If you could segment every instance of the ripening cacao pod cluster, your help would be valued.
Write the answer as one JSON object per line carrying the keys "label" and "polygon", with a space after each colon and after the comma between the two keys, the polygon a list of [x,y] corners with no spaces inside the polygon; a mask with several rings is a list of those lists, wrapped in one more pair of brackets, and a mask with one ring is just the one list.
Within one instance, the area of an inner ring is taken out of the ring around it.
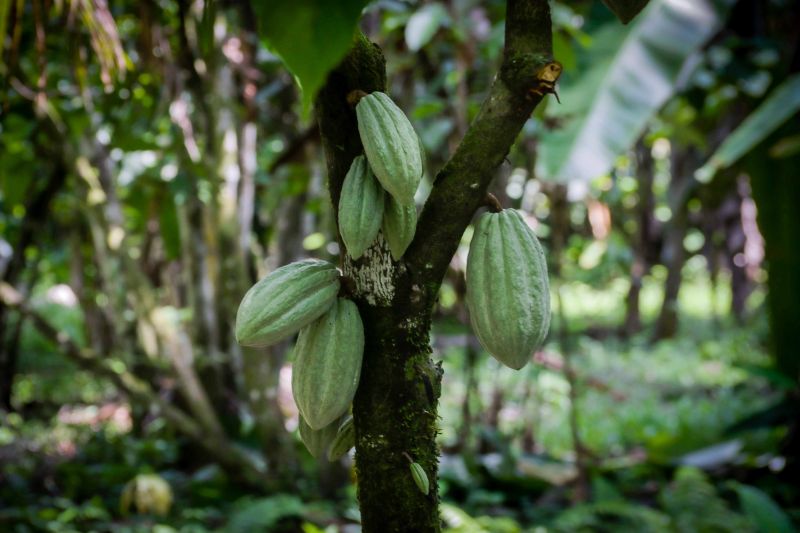
{"label": "ripening cacao pod cluster", "polygon": [[419,139],[409,120],[384,92],[374,92],[360,98],[355,107],[359,132],[365,155],[358,155],[353,161],[344,181],[338,207],[339,229],[348,254],[354,259],[358,259],[373,242],[381,229],[395,260],[400,260],[413,239],[415,233],[417,218],[414,196],[423,175],[423,153]]}
{"label": "ripening cacao pod cluster", "polygon": [[262,347],[274,344],[300,332],[295,346],[292,379],[293,396],[300,412],[300,435],[313,457],[339,457],[353,446],[354,436],[351,421],[349,429],[343,427],[359,382],[364,346],[364,331],[358,308],[351,300],[340,297],[340,271],[332,264],[322,260],[308,259],[280,267],[255,284],[245,295],[238,309],[235,330],[236,339],[242,346]]}
{"label": "ripening cacao pod cluster", "polygon": [[497,213],[487,212],[480,216],[476,224],[468,255],[466,277],[466,300],[473,330],[484,348],[503,364],[514,369],[521,369],[543,343],[548,332],[550,321],[550,295],[546,259],[541,244],[517,210],[506,209]]}

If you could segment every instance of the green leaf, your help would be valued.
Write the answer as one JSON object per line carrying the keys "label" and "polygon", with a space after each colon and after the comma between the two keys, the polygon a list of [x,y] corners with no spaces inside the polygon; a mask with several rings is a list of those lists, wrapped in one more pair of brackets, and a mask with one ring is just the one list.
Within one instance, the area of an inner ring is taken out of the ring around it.
{"label": "green leaf", "polygon": [[650,119],[676,91],[680,75],[689,59],[718,29],[731,1],[717,2],[702,0],[687,2],[676,0],[654,0],[633,24],[621,28],[616,21],[604,24],[591,33],[592,46],[580,55],[576,73],[565,72],[559,85],[562,106],[548,106],[548,116],[563,127],[543,136],[537,161],[537,175],[542,178],[587,182],[609,171],[619,155],[627,151],[639,137]]}
{"label": "green leaf", "polygon": [[350,49],[362,9],[369,0],[293,0],[288,2],[278,1],[254,2],[258,23],[258,31],[265,45],[283,60],[286,67],[291,71],[302,90],[304,115],[308,113],[315,94],[323,84],[329,71],[336,67]]}
{"label": "green leaf", "polygon": [[624,24],[626,24],[632,20],[647,4],[650,0],[603,0],[603,2],[619,19]]}
{"label": "green leaf", "polygon": [[232,533],[243,533],[255,531],[267,531],[284,517],[302,516],[304,509],[303,502],[295,496],[280,494],[270,497],[245,501],[240,506],[239,510],[234,511],[229,520],[226,530]]}
{"label": "green leaf", "polygon": [[792,525],[789,517],[770,497],[767,493],[757,488],[739,483],[732,483],[737,493],[744,513],[756,528],[759,533],[795,533],[796,529]]}
{"label": "green leaf", "polygon": [[744,120],[741,124],[720,146],[705,165],[696,171],[695,177],[702,182],[710,181],[716,172],[733,164],[751,150],[795,114],[800,108],[800,74],[795,74],[775,89],[759,107]]}
{"label": "green leaf", "polygon": [[415,52],[419,50],[427,44],[436,33],[440,27],[449,23],[449,16],[443,5],[437,3],[425,5],[414,13],[409,19],[405,29],[405,37],[406,43],[410,51]]}

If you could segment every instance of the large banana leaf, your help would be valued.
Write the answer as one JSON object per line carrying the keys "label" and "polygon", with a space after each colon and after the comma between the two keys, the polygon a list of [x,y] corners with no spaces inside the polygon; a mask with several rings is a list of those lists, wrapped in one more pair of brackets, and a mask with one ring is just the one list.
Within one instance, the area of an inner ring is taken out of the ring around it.
{"label": "large banana leaf", "polygon": [[785,81],[769,95],[767,99],[751,114],[740,125],[719,147],[706,164],[696,172],[697,179],[704,182],[709,181],[718,170],[723,169],[731,165],[757,145],[790,118],[797,113],[800,108],[800,74],[796,74]]}
{"label": "large banana leaf", "polygon": [[562,105],[548,106],[549,116],[560,124],[559,128],[544,135],[540,143],[536,171],[540,178],[573,181],[588,181],[609,171],[617,157],[633,145],[651,118],[675,92],[682,72],[692,56],[719,28],[732,2],[705,0],[654,0],[627,28],[614,21],[603,25],[591,32],[592,43],[579,62],[581,66],[573,77],[565,75],[560,86]]}

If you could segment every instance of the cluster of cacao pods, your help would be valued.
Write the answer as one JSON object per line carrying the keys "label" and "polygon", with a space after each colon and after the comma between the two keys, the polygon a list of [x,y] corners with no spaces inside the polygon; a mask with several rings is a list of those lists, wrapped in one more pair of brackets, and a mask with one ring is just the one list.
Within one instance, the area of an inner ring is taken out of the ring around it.
{"label": "cluster of cacao pods", "polygon": [[417,218],[414,196],[423,174],[423,155],[419,139],[409,120],[384,92],[374,92],[360,98],[356,106],[358,128],[365,154],[355,157],[345,177],[338,206],[339,229],[348,254],[357,260],[374,241],[381,230],[395,260],[400,260],[413,239],[415,233]]}
{"label": "cluster of cacao pods", "polygon": [[466,284],[466,299],[472,327],[482,346],[504,365],[519,370],[531,359],[533,354],[543,343],[548,332],[550,321],[550,297],[546,258],[541,245],[533,232],[517,210],[505,209],[498,212],[488,212],[481,215],[475,225],[467,261]]}
{"label": "cluster of cacao pods", "polygon": [[[314,457],[336,460],[354,446],[355,435],[352,419],[348,412],[359,383],[364,345],[364,331],[358,308],[351,300],[340,297],[340,272],[334,265],[325,261],[308,259],[280,267],[261,280],[246,293],[238,309],[235,330],[237,340],[242,346],[261,347],[271,345],[299,332],[294,351],[294,365],[292,375],[292,392],[300,414],[299,430],[303,442]],[[343,184],[338,210],[340,231],[348,253],[353,259],[359,259],[382,230],[394,260],[400,259],[414,237],[417,214],[413,199],[423,173],[422,152],[419,140],[408,119],[385,93],[377,92],[361,97],[356,106],[358,127],[365,154],[354,158]]]}
{"label": "cluster of cacao pods", "polygon": [[364,346],[363,326],[357,306],[350,300],[338,296],[340,289],[340,271],[332,264],[322,260],[306,259],[278,268],[258,282],[245,294],[237,312],[235,332],[237,340],[242,346],[263,347],[276,343],[298,332],[299,336],[294,350],[294,364],[292,376],[292,392],[300,413],[300,436],[313,456],[336,460],[355,445],[352,424],[345,421],[359,382]]}

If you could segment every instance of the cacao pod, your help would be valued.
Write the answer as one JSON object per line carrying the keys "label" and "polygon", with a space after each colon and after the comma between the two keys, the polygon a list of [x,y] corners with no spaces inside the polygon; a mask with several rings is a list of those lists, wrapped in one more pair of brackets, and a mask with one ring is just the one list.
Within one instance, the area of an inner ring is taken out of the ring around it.
{"label": "cacao pod", "polygon": [[325,315],[301,330],[294,351],[294,363],[292,375],[292,389],[294,398],[300,412],[309,426],[316,430],[321,429],[347,412],[357,389],[360,375],[364,344],[363,326],[357,306],[350,300],[339,298]]}
{"label": "cacao pod", "polygon": [[414,481],[418,488],[423,494],[428,495],[429,491],[429,480],[426,473],[420,464],[411,461],[410,466],[411,473]]}
{"label": "cacao pod", "polygon": [[417,223],[417,212],[414,204],[406,205],[401,204],[396,201],[390,196],[387,197],[385,207],[382,228],[384,236],[389,246],[392,256],[396,261],[401,258],[412,241],[414,237]]}
{"label": "cacao pod", "polygon": [[344,181],[338,207],[339,229],[348,253],[353,259],[358,259],[374,240],[380,228],[384,210],[384,190],[376,179],[364,156],[360,155],[354,159]]}
{"label": "cacao pod", "polygon": [[423,173],[423,162],[420,141],[410,122],[404,114],[384,92],[374,92],[363,97],[356,106],[358,129],[367,159],[375,175],[383,187],[387,191],[400,203],[406,205],[413,204],[415,194]]}
{"label": "cacao pod", "polygon": [[352,416],[348,416],[339,427],[336,435],[328,450],[327,459],[332,462],[339,459],[346,454],[349,450],[355,446],[355,436],[354,425]]}
{"label": "cacao pod", "polygon": [[299,431],[301,439],[312,456],[317,459],[326,458],[330,446],[336,436],[342,420],[338,419],[319,430],[313,430],[306,422],[301,415],[299,418]]}
{"label": "cacao pod", "polygon": [[506,209],[499,213],[484,213],[477,221],[468,256],[466,278],[466,301],[473,330],[486,350],[502,363],[514,369],[521,369],[545,340],[550,324],[550,298],[547,266],[544,252],[535,235],[517,211]]}
{"label": "cacao pod", "polygon": [[235,329],[236,340],[243,346],[261,347],[273,344],[295,333],[327,312],[334,303],[340,288],[339,272],[333,264],[322,260],[308,259],[289,264],[277,269],[262,279],[248,290],[238,308]]}

